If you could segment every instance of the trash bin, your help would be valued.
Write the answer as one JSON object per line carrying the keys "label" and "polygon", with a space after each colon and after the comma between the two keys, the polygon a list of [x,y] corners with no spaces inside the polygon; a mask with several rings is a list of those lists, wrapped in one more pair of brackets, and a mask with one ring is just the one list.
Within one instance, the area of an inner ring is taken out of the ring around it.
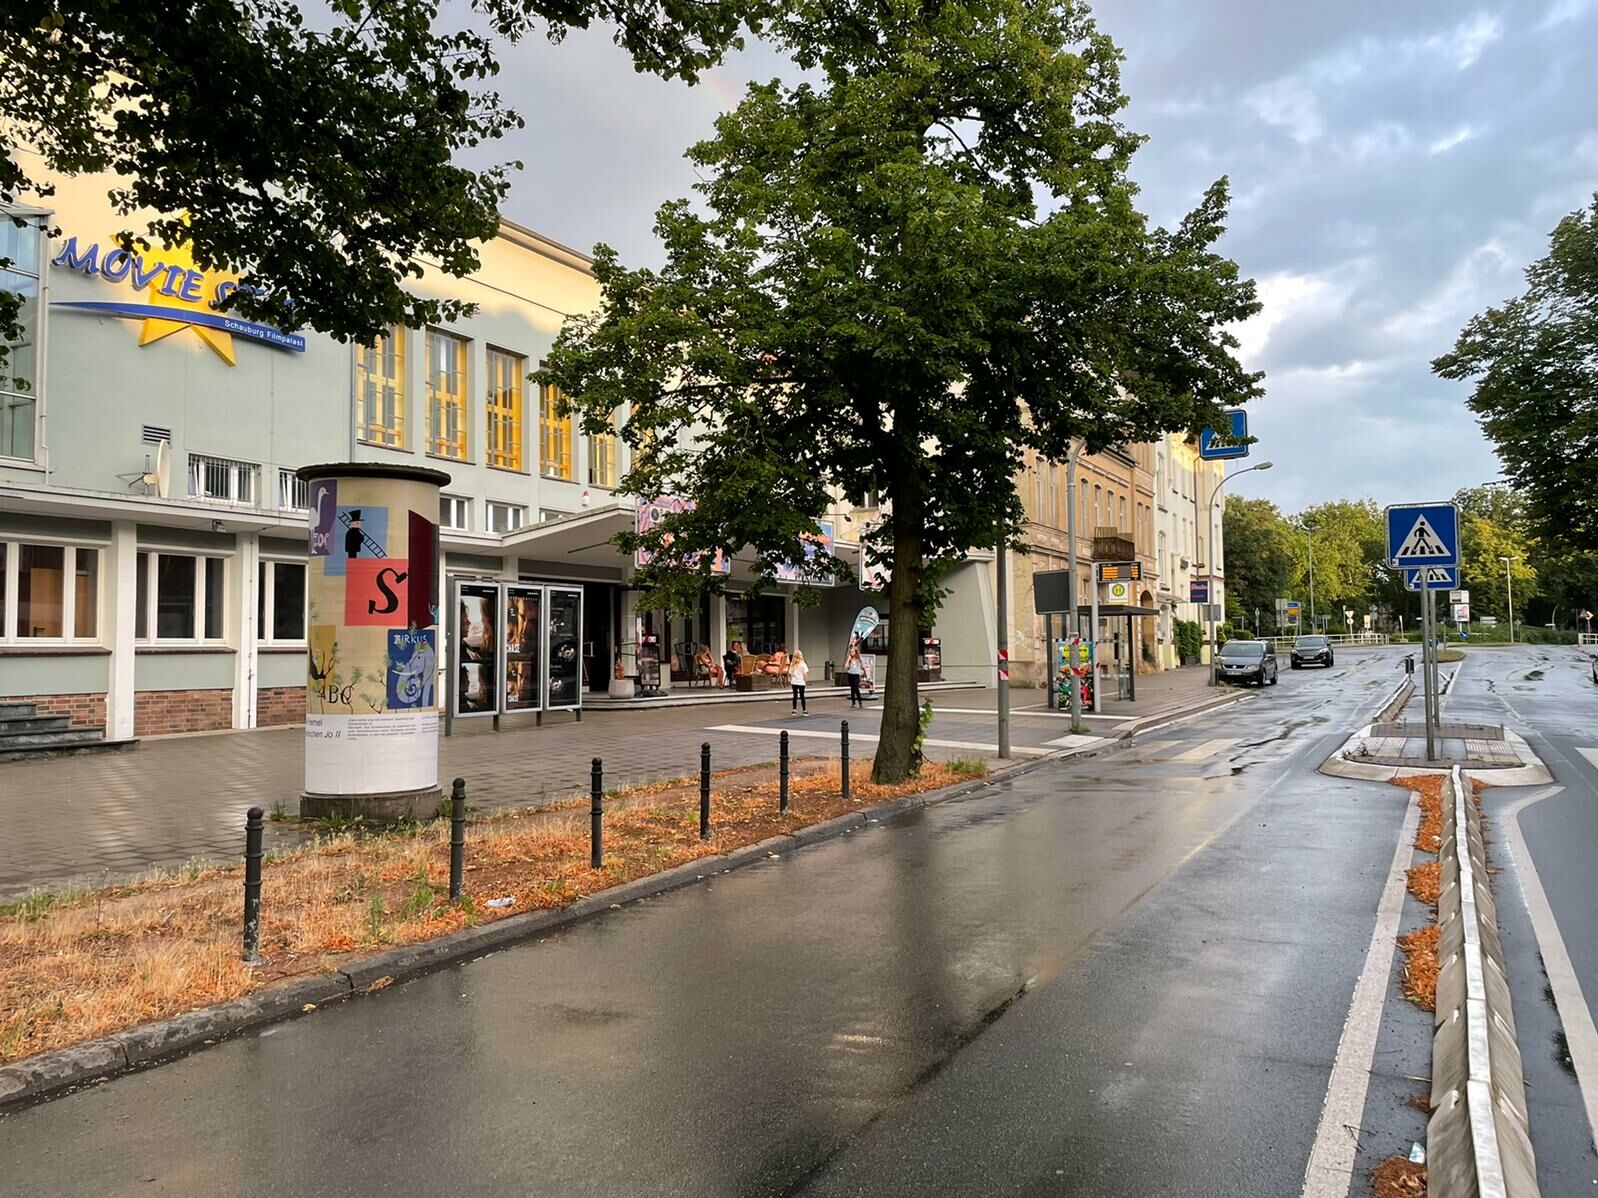
{"label": "trash bin", "polygon": [[824,667],[824,672],[823,681],[828,682],[832,682],[834,678],[835,664],[833,660],[826,660]]}

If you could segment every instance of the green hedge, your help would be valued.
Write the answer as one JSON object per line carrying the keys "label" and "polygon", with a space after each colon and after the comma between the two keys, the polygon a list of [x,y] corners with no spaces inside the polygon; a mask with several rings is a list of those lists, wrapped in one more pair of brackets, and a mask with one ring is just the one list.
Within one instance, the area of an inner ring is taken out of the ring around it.
{"label": "green hedge", "polygon": [[1196,622],[1177,619],[1175,623],[1175,638],[1179,656],[1183,662],[1197,661],[1201,657],[1203,642],[1203,633],[1200,625]]}

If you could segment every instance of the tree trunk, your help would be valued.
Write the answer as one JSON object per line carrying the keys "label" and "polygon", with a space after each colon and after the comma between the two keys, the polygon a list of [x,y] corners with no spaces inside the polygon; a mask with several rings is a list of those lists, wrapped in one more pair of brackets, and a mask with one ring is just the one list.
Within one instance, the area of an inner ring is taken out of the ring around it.
{"label": "tree trunk", "polygon": [[918,598],[922,567],[922,541],[920,525],[900,511],[896,515],[892,577],[889,586],[888,662],[882,719],[872,774],[874,783],[889,784],[904,781],[916,772],[915,741],[919,732],[919,710],[917,682],[921,610]]}

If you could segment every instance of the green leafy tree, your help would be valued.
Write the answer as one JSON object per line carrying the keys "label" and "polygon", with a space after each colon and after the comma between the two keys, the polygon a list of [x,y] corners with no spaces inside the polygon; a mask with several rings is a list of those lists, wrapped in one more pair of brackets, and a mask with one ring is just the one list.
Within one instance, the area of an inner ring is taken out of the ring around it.
{"label": "green leafy tree", "polygon": [[1433,371],[1445,378],[1475,382],[1469,405],[1494,445],[1509,477],[1525,496],[1538,534],[1570,551],[1598,551],[1598,507],[1591,500],[1598,491],[1598,197],[1590,206],[1567,215],[1551,233],[1549,253],[1526,270],[1527,288],[1522,295],[1471,319],[1451,350],[1432,362]]}
{"label": "green leafy tree", "polygon": [[972,548],[1014,541],[1024,515],[1009,478],[1027,448],[1060,460],[1078,437],[1092,451],[1199,427],[1260,392],[1259,377],[1242,370],[1227,326],[1258,310],[1253,285],[1214,249],[1228,210],[1223,179],[1175,229],[1152,228],[1137,211],[1127,166],[1140,139],[1121,124],[1120,53],[1077,0],[894,0],[867,6],[796,0],[768,29],[804,73],[799,84],[758,83],[689,156],[702,174],[701,203],[669,202],[656,218],[667,261],[661,270],[627,270],[606,247],[596,251],[602,310],[568,323],[540,377],[575,397],[589,429],[602,429],[617,410],[631,412],[623,434],[638,451],[624,487],[640,494],[677,493],[698,503],[651,534],[652,547],[670,546],[641,577],[650,601],[672,602],[722,584],[701,553],[751,546],[765,571],[802,553],[802,539],[835,494],[857,501],[874,484],[887,515],[865,535],[867,554],[891,570],[888,674],[874,777],[895,782],[912,770],[917,711],[915,637],[936,610],[939,575]]}
{"label": "green leafy tree", "polygon": [[1223,534],[1229,615],[1254,628],[1254,612],[1259,610],[1261,622],[1274,628],[1276,599],[1292,597],[1295,534],[1275,504],[1266,499],[1228,496],[1223,513]]}
{"label": "green leafy tree", "polygon": [[[109,195],[121,215],[145,208],[162,215],[122,235],[190,245],[199,266],[237,272],[245,284],[223,306],[287,328],[310,327],[347,339],[369,340],[391,321],[419,325],[458,316],[463,304],[410,295],[406,284],[430,262],[451,275],[466,275],[478,265],[475,244],[495,235],[508,167],[468,168],[460,156],[523,123],[488,84],[499,69],[498,50],[540,28],[554,40],[595,20],[608,21],[639,69],[692,78],[738,40],[741,23],[761,20],[768,0],[479,0],[446,10],[440,0],[329,0],[325,9],[291,0],[199,0],[179,7],[149,0],[9,0],[0,13],[0,206],[47,199],[55,175],[108,172],[122,177]],[[0,355],[22,336],[20,296],[0,277]]]}
{"label": "green leafy tree", "polygon": [[1524,617],[1527,605],[1539,592],[1538,549],[1532,535],[1529,507],[1523,495],[1509,487],[1489,486],[1463,489],[1454,496],[1460,511],[1461,585],[1470,590],[1473,614],[1490,614],[1506,620],[1509,613],[1505,557],[1510,558],[1508,574],[1512,579],[1518,619]]}
{"label": "green leafy tree", "polygon": [[[1356,625],[1366,611],[1381,600],[1390,577],[1383,563],[1385,552],[1385,524],[1382,511],[1373,499],[1332,501],[1304,509],[1295,523],[1300,528],[1313,527],[1314,584],[1317,614],[1330,617],[1334,625],[1342,624],[1342,610],[1354,610]],[[1308,595],[1310,540],[1300,531],[1293,539],[1295,585],[1301,596]]]}

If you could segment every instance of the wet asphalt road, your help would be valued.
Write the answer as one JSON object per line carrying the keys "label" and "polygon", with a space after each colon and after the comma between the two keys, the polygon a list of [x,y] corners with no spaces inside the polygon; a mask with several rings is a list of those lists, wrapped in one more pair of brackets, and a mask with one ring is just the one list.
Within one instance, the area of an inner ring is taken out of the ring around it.
{"label": "wet asphalt road", "polygon": [[1334,672],[1283,672],[1280,687],[1092,759],[1048,764],[977,794],[608,914],[560,933],[0,1119],[0,1190],[27,1195],[752,1195],[935,1194],[1230,1195],[1275,1198],[1298,1193],[1337,1043],[1402,819],[1403,797],[1391,788],[1321,777],[1312,771],[1397,681],[1396,651],[1346,653]]}
{"label": "wet asphalt road", "polygon": [[[1494,788],[1484,792],[1484,810],[1491,821],[1516,818],[1588,1006],[1598,997],[1598,886],[1593,865],[1598,839],[1598,688],[1593,684],[1587,652],[1553,645],[1471,649],[1444,714],[1448,720],[1507,724],[1525,736],[1563,789],[1509,815],[1510,810],[1544,788]],[[1598,1152],[1568,1051],[1564,1022],[1548,988],[1540,944],[1529,917],[1517,860],[1504,848],[1502,828],[1490,829],[1489,862],[1502,871],[1494,881],[1517,1028],[1527,1081],[1528,1112],[1543,1194],[1598,1193]]]}

